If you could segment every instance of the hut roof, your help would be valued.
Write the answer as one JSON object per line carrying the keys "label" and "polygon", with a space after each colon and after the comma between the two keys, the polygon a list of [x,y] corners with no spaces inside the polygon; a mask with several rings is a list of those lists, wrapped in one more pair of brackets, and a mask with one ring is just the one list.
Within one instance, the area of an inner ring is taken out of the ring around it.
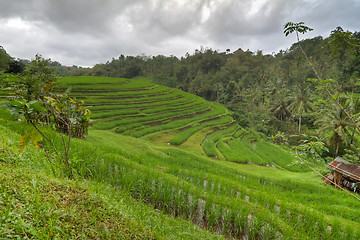
{"label": "hut roof", "polygon": [[355,164],[352,164],[338,157],[332,161],[327,167],[334,170],[335,171],[356,181],[360,181],[360,166]]}

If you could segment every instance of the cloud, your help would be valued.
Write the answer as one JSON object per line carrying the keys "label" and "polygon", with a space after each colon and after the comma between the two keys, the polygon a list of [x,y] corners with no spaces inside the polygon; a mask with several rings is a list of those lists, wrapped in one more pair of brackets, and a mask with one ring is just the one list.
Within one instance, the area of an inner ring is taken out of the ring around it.
{"label": "cloud", "polygon": [[239,48],[248,49],[255,51],[261,49],[268,53],[288,48],[296,40],[291,38],[285,38],[282,32],[283,25],[288,21],[303,21],[316,30],[305,37],[327,35],[338,26],[354,31],[358,25],[358,13],[360,9],[360,0],[350,0],[346,2],[334,0],[244,0],[240,1],[232,0],[83,0],[64,0],[60,1],[46,0],[0,0],[0,44],[13,56],[21,58],[32,58],[37,52],[67,65],[82,65],[89,66],[115,58],[122,54],[127,55],[136,55],[140,54],[155,55],[161,54],[182,56],[187,52],[191,53],[201,46],[208,47],[222,51],[229,48],[233,51]]}

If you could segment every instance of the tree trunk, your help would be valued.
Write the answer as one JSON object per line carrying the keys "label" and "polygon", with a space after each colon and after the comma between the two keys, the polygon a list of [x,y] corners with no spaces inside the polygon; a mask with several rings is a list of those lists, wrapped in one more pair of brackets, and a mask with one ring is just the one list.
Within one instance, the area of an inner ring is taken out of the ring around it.
{"label": "tree trunk", "polygon": [[354,127],[353,132],[351,138],[351,144],[355,143],[354,142],[354,135],[356,130]]}
{"label": "tree trunk", "polygon": [[336,151],[335,154],[335,159],[338,155],[339,147],[340,146],[340,142],[338,138],[340,137],[338,135],[335,140]]}
{"label": "tree trunk", "polygon": [[299,137],[301,134],[301,119],[302,117],[300,112],[299,119]]}

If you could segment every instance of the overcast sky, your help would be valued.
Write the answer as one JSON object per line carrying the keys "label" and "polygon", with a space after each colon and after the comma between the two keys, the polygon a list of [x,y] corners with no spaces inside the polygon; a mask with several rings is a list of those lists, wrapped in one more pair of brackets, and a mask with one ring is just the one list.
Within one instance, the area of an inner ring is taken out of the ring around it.
{"label": "overcast sky", "polygon": [[281,49],[286,50],[296,40],[295,36],[284,37],[283,26],[288,21],[296,22],[303,21],[315,30],[303,37],[308,38],[320,35],[326,37],[338,26],[351,31],[360,31],[360,0],[0,0],[0,44],[12,57],[32,59],[37,53],[66,65],[91,66],[97,63],[102,63],[122,55],[174,55],[180,57],[188,53],[192,53],[201,46],[222,52],[229,48],[232,52],[239,48],[254,51],[261,50],[265,53],[277,52]]}

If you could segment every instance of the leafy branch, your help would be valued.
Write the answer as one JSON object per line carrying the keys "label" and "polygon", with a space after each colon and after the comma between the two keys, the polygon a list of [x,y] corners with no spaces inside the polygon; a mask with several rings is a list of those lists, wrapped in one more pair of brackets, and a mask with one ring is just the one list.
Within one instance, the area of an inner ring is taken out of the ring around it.
{"label": "leafy branch", "polygon": [[[87,134],[87,130],[90,124],[90,111],[86,108],[83,101],[78,102],[68,96],[70,89],[62,94],[56,94],[51,92],[52,87],[55,77],[55,73],[49,66],[49,60],[44,60],[38,54],[30,66],[25,71],[28,75],[22,76],[17,88],[20,94],[19,98],[0,105],[0,107],[8,109],[12,115],[23,116],[27,122],[34,127],[33,131],[24,135],[20,139],[20,146],[19,151],[21,152],[26,145],[32,140],[36,148],[44,148],[46,157],[49,162],[63,170],[71,177],[72,173],[70,158],[70,154],[71,139],[74,137],[84,138]],[[55,143],[55,138],[41,129],[40,126],[48,126],[60,133],[61,137],[61,143],[59,147]],[[59,162],[59,166],[54,163],[55,158]],[[50,155],[51,151],[54,155]]]}

